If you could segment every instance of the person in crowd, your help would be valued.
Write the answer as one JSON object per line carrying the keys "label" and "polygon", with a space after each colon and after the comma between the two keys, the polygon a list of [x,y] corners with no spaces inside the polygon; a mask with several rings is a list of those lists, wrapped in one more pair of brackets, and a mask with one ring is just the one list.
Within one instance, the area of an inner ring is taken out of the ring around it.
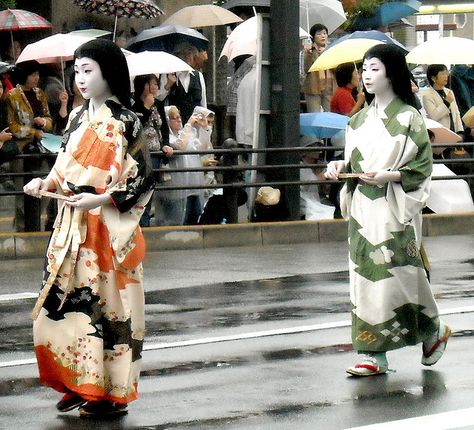
{"label": "person in crowd", "polygon": [[[197,224],[202,211],[203,203],[203,189],[166,190],[159,193],[160,204],[159,215],[161,219],[159,225],[193,225]],[[201,113],[194,112],[183,128],[180,110],[175,106],[168,106],[166,109],[167,119],[170,130],[169,144],[174,150],[191,151],[204,149],[206,142],[202,143],[199,139],[201,129],[208,129],[211,121]],[[204,175],[202,171],[193,172],[170,172],[171,179],[169,186],[204,186]],[[170,168],[177,169],[202,167],[200,155],[196,154],[187,154],[183,155],[175,155],[169,159]]]}
{"label": "person in crowd", "polygon": [[[167,158],[173,155],[173,149],[165,143],[169,143],[169,128],[166,121],[162,120],[166,118],[163,103],[157,100],[155,97],[158,91],[158,79],[154,74],[137,76],[134,80],[134,91],[132,108],[139,118],[144,129],[144,133],[150,152],[162,151]],[[147,205],[140,221],[140,226],[145,227],[149,227],[152,213],[152,201],[157,199],[152,198]],[[155,171],[160,168],[163,160],[162,157],[152,156],[152,166]],[[154,213],[158,212],[157,211],[158,204],[155,204]]]}
{"label": "person in crowd", "polygon": [[[205,97],[200,78],[198,73],[185,71],[176,73],[176,79],[172,78],[171,83],[169,83],[168,75],[161,75],[160,80],[161,89],[159,98],[162,100],[166,95],[168,105],[176,106],[180,111],[183,121],[187,122],[196,106],[205,106]],[[194,68],[195,64],[195,59],[199,54],[198,48],[188,43],[184,42],[176,46],[174,54],[181,59]],[[168,92],[165,88],[169,88]]]}
{"label": "person in crowd", "polygon": [[8,127],[6,115],[5,102],[5,96],[3,84],[3,81],[0,77],[0,164],[10,160],[8,152],[3,148],[5,143],[11,141],[13,136]]}
{"label": "person in crowd", "polygon": [[131,96],[128,68],[123,52],[112,41],[95,39],[80,46],[75,53],[75,79],[86,101],[84,105],[72,111],[59,153],[53,168],[45,178],[33,178],[23,189],[29,196],[40,197],[43,190],[49,190],[66,197],[62,202],[48,247],[42,289],[33,311],[33,336],[41,383],[64,394],[56,406],[61,413],[78,408],[81,417],[110,417],[127,413],[127,404],[136,399],[144,334],[144,295],[142,277],[142,264],[146,245],[138,222],[145,206],[152,194],[154,185],[150,156],[138,117],[130,110]]}
{"label": "person in crowd", "polygon": [[421,249],[422,210],[428,197],[432,168],[432,151],[423,119],[415,107],[409,73],[403,54],[394,45],[382,44],[369,49],[364,56],[362,79],[369,105],[350,119],[346,134],[345,159],[329,162],[324,177],[336,180],[342,172],[356,176],[348,179],[341,192],[341,210],[349,222],[350,294],[352,309],[352,347],[362,355],[355,365],[346,369],[350,375],[367,376],[387,373],[389,369],[386,352],[422,342],[422,365],[433,366],[443,355],[451,330],[441,319],[424,267]]}
{"label": "person in crowd", "polygon": [[[196,137],[199,141],[199,150],[213,150],[212,139],[211,137],[215,120],[215,113],[209,109],[199,106],[195,108],[193,113],[205,119],[207,124],[203,121],[199,123],[199,127],[196,127],[197,131]],[[218,164],[213,154],[204,154],[200,156],[202,167],[214,167]],[[214,171],[209,170],[204,172],[204,185],[213,185],[217,184],[216,176]],[[208,199],[212,196],[215,190],[212,188],[203,189],[204,199],[204,205]]]}
{"label": "person in crowd", "polygon": [[303,85],[303,92],[305,97],[307,112],[317,112],[322,110],[330,111],[330,102],[335,86],[334,78],[330,70],[315,72],[309,72],[310,67],[322,52],[326,49],[328,42],[328,28],[322,24],[317,23],[310,28],[310,33],[313,43],[305,45],[304,66],[304,71],[306,74]]}
{"label": "person in crowd", "polygon": [[[300,187],[300,211],[301,219],[308,220],[332,219],[334,215],[334,206],[322,202],[320,196],[319,188],[318,184],[302,184]],[[324,169],[321,167],[312,167],[309,165],[321,163],[321,151],[316,150],[302,151],[301,156],[300,181],[304,182],[309,181],[320,181],[324,180]],[[323,142],[317,139],[311,138],[303,135],[300,139],[300,145],[309,148],[319,146],[323,146]]]}
{"label": "person in crowd", "polygon": [[21,53],[22,49],[20,42],[17,40],[13,40],[13,43],[9,43],[7,50],[3,56],[3,60],[8,63],[14,65],[16,62]]}
{"label": "person in crowd", "polygon": [[465,65],[458,64],[452,67],[450,75],[450,88],[454,93],[460,113],[462,118],[466,113],[474,104],[474,69],[471,64]]}
{"label": "person in crowd", "polygon": [[234,59],[235,69],[227,85],[226,92],[226,118],[229,122],[229,128],[234,131],[236,126],[237,102],[237,92],[241,82],[245,75],[252,70],[256,60],[256,56],[250,56],[246,55],[244,56],[240,56]]}
{"label": "person in crowd", "polygon": [[67,102],[67,93],[62,81],[61,74],[62,72],[61,67],[61,63],[52,63],[45,68],[46,72],[41,78],[40,85],[47,97],[49,110],[53,120],[53,133],[59,135],[61,134],[65,126],[64,121],[59,112],[66,99]]}
{"label": "person in crowd", "polygon": [[[359,74],[353,63],[345,63],[338,66],[334,72],[336,81],[338,86],[334,92],[331,99],[330,108],[331,112],[338,113],[343,115],[352,116],[356,113],[361,110],[365,102],[365,96],[363,91],[358,91],[359,81]],[[354,99],[353,91],[357,91],[357,97]]]}
{"label": "person in crowd", "polygon": [[440,123],[451,130],[462,135],[464,134],[464,129],[459,110],[453,91],[447,88],[449,73],[447,67],[441,64],[433,64],[428,66],[427,71],[427,79],[430,85],[424,93],[422,97],[422,103],[428,117]]}
{"label": "person in crowd", "polygon": [[[9,129],[17,143],[19,153],[40,153],[44,151],[41,142],[44,132],[50,132],[53,126],[46,95],[38,86],[40,77],[40,65],[36,60],[18,63],[15,71],[16,87],[9,92],[6,99],[7,120]],[[28,196],[18,195],[15,200],[15,210],[14,225],[17,231],[32,231],[35,223],[40,217],[41,208],[38,201]],[[12,172],[18,173],[37,171],[46,163],[38,158],[12,160],[10,164]],[[18,177],[14,180],[16,189],[19,189],[30,179]],[[49,212],[50,218],[47,222],[47,229],[50,229],[52,212]],[[24,218],[27,211],[28,216]]]}
{"label": "person in crowd", "polygon": [[75,76],[73,72],[69,76],[69,84],[67,85],[67,89],[63,90],[59,93],[60,107],[58,113],[57,121],[56,126],[57,134],[61,135],[64,133],[69,115],[73,110],[83,105],[85,100],[75,81]]}
{"label": "person in crowd", "polygon": [[203,73],[204,66],[208,59],[208,54],[207,50],[203,47],[197,48],[197,53],[194,57],[193,66],[191,66],[195,69],[195,73],[198,75],[200,84],[202,89],[202,93],[201,106],[207,108],[207,94],[206,85]]}

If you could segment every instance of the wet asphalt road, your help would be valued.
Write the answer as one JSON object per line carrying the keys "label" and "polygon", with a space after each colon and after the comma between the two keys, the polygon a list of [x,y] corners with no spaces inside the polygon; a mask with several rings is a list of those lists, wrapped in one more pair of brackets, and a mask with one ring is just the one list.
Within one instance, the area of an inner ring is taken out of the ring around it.
{"label": "wet asphalt road", "polygon": [[[421,347],[413,347],[388,354],[392,374],[366,379],[355,379],[346,376],[344,369],[356,360],[350,342],[347,259],[345,243],[293,245],[257,248],[228,248],[192,251],[174,251],[148,254],[145,266],[147,333],[139,400],[130,405],[128,416],[108,422],[79,419],[76,411],[59,415],[53,407],[60,395],[39,385],[35,364],[20,364],[20,359],[32,360],[31,322],[28,316],[35,299],[8,298],[7,294],[34,293],[41,277],[42,259],[0,262],[0,318],[2,330],[0,334],[0,429],[22,428],[35,429],[278,429],[342,429],[474,407],[474,342],[472,336],[474,332],[474,236],[452,236],[425,239],[432,266],[432,285],[445,319],[455,331],[446,354],[433,369],[420,365]],[[409,423],[397,428],[424,428],[417,424]],[[458,428],[455,420],[451,420],[451,426],[437,428]]]}

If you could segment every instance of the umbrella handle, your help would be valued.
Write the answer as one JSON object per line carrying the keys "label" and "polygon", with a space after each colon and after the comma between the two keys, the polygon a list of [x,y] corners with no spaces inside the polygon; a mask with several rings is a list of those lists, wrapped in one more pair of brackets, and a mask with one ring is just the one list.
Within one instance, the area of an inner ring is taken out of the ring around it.
{"label": "umbrella handle", "polygon": [[115,44],[116,36],[117,23],[118,17],[118,9],[117,7],[116,13],[114,25],[113,37],[113,41]]}

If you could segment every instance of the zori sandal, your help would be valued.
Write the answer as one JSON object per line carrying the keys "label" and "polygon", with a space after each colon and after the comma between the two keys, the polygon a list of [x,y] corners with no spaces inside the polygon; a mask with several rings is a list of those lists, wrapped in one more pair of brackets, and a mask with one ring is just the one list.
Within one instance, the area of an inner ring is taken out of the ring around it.
{"label": "zori sandal", "polygon": [[352,375],[357,376],[370,376],[383,374],[387,373],[388,369],[388,364],[386,356],[386,353],[374,353],[372,354],[365,354],[359,362],[353,366],[346,369],[346,372]]}
{"label": "zori sandal", "polygon": [[437,363],[442,356],[446,348],[448,340],[452,333],[450,327],[440,320],[440,322],[438,330],[434,337],[431,337],[423,342],[422,350],[423,352],[421,363],[426,366],[431,366]]}

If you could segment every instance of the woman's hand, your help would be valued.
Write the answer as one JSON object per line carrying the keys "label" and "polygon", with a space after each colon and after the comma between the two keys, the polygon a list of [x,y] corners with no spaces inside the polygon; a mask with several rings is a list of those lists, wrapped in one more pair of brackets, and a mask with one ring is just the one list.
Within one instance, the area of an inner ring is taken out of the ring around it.
{"label": "woman's hand", "polygon": [[45,119],[41,117],[35,117],[33,121],[35,125],[42,128],[46,126],[46,119]]}
{"label": "woman's hand", "polygon": [[166,82],[164,89],[169,92],[172,87],[177,81],[177,79],[176,74],[172,73],[171,73],[167,75],[167,84]]}
{"label": "woman's hand", "polygon": [[67,91],[64,90],[59,93],[59,97],[58,97],[61,104],[62,105],[66,106],[68,101],[69,96],[68,95]]}
{"label": "woman's hand", "polygon": [[446,101],[451,104],[451,103],[455,101],[455,97],[453,91],[449,89],[447,89],[446,97]]}
{"label": "woman's hand", "polygon": [[11,140],[13,136],[12,133],[8,132],[8,127],[0,132],[0,141],[3,147],[3,142]]}
{"label": "woman's hand", "polygon": [[339,175],[339,173],[341,173],[345,167],[345,162],[342,160],[335,160],[337,161],[332,161],[328,163],[326,170],[324,173],[324,177],[327,179],[337,180]]}
{"label": "woman's hand", "polygon": [[28,195],[38,198],[41,198],[41,195],[39,193],[40,190],[44,190],[48,188],[47,186],[47,182],[40,178],[34,178],[26,184],[23,188],[23,192]]}
{"label": "woman's hand", "polygon": [[81,193],[70,197],[75,201],[65,203],[71,206],[83,210],[88,210],[93,209],[106,204],[111,203],[111,198],[108,193],[100,194],[85,193]]}
{"label": "woman's hand", "polygon": [[162,148],[162,150],[166,157],[171,157],[173,154],[173,148],[167,145],[164,145]]}
{"label": "woman's hand", "polygon": [[209,159],[205,159],[202,161],[202,165],[205,167],[212,167],[217,165],[218,161],[213,158],[207,158]]}
{"label": "woman's hand", "polygon": [[400,172],[396,171],[392,171],[382,170],[383,171],[365,173],[358,178],[369,185],[381,186],[389,182],[398,182],[401,180],[401,176]]}

